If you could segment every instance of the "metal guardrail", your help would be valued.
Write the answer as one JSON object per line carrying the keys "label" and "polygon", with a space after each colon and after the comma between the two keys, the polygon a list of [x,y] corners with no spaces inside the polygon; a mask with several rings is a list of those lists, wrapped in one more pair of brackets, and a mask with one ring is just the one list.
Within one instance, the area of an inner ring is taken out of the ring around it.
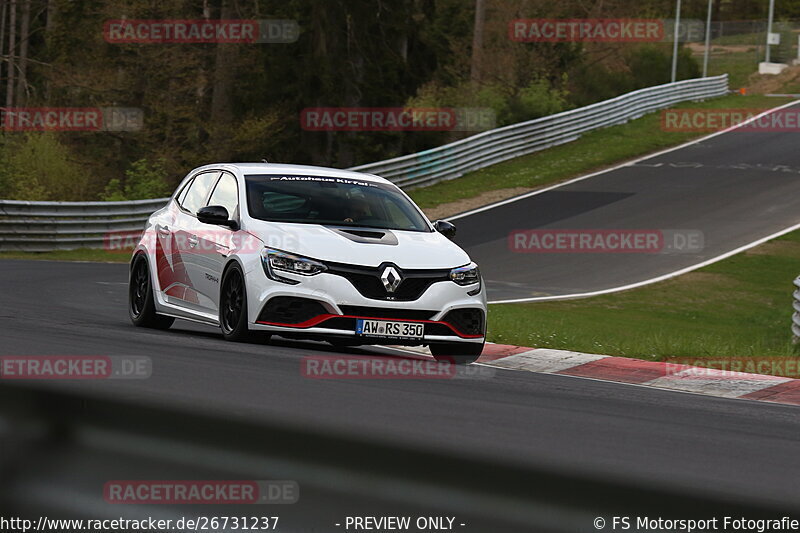
{"label": "metal guardrail", "polygon": [[800,275],[793,281],[796,288],[793,294],[794,298],[793,304],[792,331],[795,343],[800,343]]}
{"label": "metal guardrail", "polygon": [[0,200],[0,251],[46,251],[85,248],[102,248],[109,236],[118,233],[141,231],[149,215],[164,206],[168,198],[119,202],[35,202]]}
{"label": "metal guardrail", "polygon": [[[715,77],[701,78],[642,89],[584,107],[484,132],[453,143],[418,153],[351,168],[351,170],[381,175],[401,187],[423,186],[459,177],[469,172],[577,139],[585,132],[623,123],[679,102],[717,97],[728,93],[727,74]],[[32,202],[0,200],[0,251],[44,251],[81,248],[102,248],[110,233],[139,231],[150,214],[164,205],[168,198],[122,202]]]}
{"label": "metal guardrail", "polygon": [[642,89],[584,107],[484,132],[456,142],[422,152],[375,163],[354,167],[349,170],[377,174],[390,180],[401,187],[428,185],[441,181],[456,178],[473,171],[504,161],[578,139],[582,133],[630,121],[652,111],[665,108],[675,103],[721,96],[728,92],[727,74],[715,77],[694,79]]}

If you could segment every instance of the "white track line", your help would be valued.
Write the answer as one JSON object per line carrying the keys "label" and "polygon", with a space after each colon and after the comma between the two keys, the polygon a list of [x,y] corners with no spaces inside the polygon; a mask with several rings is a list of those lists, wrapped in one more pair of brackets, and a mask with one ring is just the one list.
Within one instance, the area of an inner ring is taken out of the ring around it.
{"label": "white track line", "polygon": [[622,163],[605,169],[581,176],[521,195],[458,214],[448,218],[448,220],[454,220],[465,217],[534,196],[558,188],[591,178],[606,173],[620,169],[625,167],[700,143],[712,138],[732,131],[771,113],[800,103],[799,100],[770,109],[743,122],[728,128],[691,141]]}
{"label": "white track line", "polygon": [[[448,220],[456,220],[547,192],[568,185],[636,164],[640,162],[691,146],[695,145],[737,129],[758,119],[769,114],[800,103],[800,101],[793,101],[768,110],[729,128],[708,135],[667,149],[622,163],[608,168],[540,189],[453,216]],[[628,290],[672,278],[709,265],[800,228],[800,223],[721,255],[694,265],[663,275],[627,285],[583,293],[490,301],[489,304],[519,303],[583,298]]]}
{"label": "white track line", "polygon": [[663,275],[638,282],[622,286],[590,292],[565,295],[561,295],[504,300],[492,301],[488,304],[497,304],[530,302],[575,299],[600,295],[623,291],[666,280],[704,267],[727,258],[734,255],[796,230],[800,229],[800,223],[790,227],[713,258],[697,264]]}

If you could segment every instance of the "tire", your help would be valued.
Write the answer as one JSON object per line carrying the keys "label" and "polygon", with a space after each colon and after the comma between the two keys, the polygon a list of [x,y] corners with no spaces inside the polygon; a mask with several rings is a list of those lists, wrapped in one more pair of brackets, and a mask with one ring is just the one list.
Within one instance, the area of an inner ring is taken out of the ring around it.
{"label": "tire", "polygon": [[429,347],[434,358],[438,361],[446,361],[458,365],[467,365],[475,362],[480,356],[483,350],[485,342],[479,343],[461,343],[431,344]]}
{"label": "tire", "polygon": [[226,271],[221,284],[219,315],[220,326],[225,340],[236,342],[249,342],[255,339],[255,334],[248,329],[247,299],[244,275],[238,263],[234,263]]}
{"label": "tire", "polygon": [[138,327],[143,327],[166,330],[174,323],[174,318],[157,314],[155,310],[154,297],[148,263],[144,255],[140,253],[134,260],[130,273],[129,284],[129,315],[133,324]]}

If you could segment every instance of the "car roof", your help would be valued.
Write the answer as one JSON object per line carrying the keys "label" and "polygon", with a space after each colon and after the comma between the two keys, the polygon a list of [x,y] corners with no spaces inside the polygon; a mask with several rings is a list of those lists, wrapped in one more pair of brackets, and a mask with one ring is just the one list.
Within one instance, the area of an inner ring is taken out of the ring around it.
{"label": "car roof", "polygon": [[391,183],[389,180],[375,175],[345,170],[314,166],[303,165],[261,163],[225,163],[208,165],[194,170],[199,171],[207,169],[220,169],[232,171],[236,170],[240,171],[243,175],[276,174],[304,175],[330,177],[338,177],[363,180],[367,181],[383,183]]}

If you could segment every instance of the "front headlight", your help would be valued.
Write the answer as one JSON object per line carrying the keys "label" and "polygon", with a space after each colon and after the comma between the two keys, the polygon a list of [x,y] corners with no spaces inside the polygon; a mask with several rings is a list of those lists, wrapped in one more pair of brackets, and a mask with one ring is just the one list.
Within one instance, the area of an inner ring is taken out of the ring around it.
{"label": "front headlight", "polygon": [[291,284],[298,284],[299,282],[279,275],[278,272],[289,272],[305,276],[313,276],[324,271],[328,268],[321,262],[308,258],[288,253],[277,249],[265,248],[262,252],[262,265],[267,277],[275,281]]}
{"label": "front headlight", "polygon": [[474,263],[470,263],[470,264],[460,267],[452,269],[449,276],[452,281],[461,286],[467,286],[480,282],[480,274],[478,266]]}

